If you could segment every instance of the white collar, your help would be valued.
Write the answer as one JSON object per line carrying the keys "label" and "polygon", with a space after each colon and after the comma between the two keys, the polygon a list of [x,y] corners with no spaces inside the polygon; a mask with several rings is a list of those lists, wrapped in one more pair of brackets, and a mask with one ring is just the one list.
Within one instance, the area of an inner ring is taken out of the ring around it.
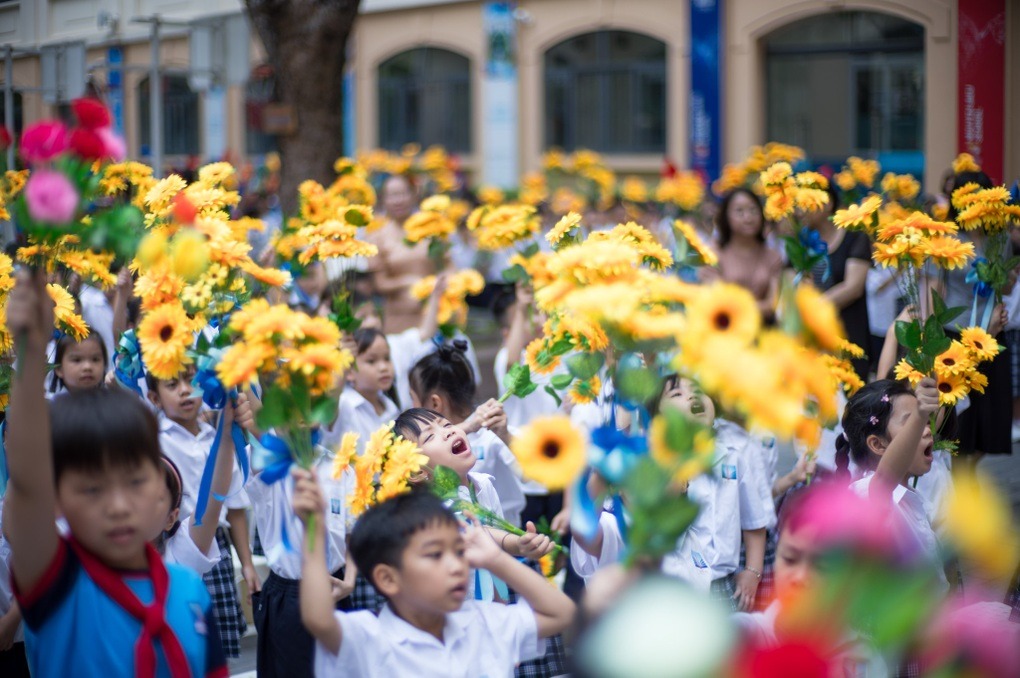
{"label": "white collar", "polygon": [[379,615],[379,622],[384,636],[392,638],[398,643],[405,644],[446,647],[451,647],[466,635],[469,620],[469,616],[461,613],[463,609],[446,615],[442,642],[431,634],[412,625],[397,615],[387,602],[382,608]]}
{"label": "white collar", "polygon": [[158,420],[160,434],[171,432],[178,435],[185,435],[190,439],[198,440],[208,436],[210,433],[214,433],[215,429],[200,417],[198,420],[199,432],[197,436],[193,434],[178,423],[168,418],[164,413],[160,412]]}
{"label": "white collar", "polygon": [[355,409],[366,409],[374,416],[380,416],[389,419],[394,418],[398,414],[396,405],[385,393],[380,392],[380,401],[384,406],[384,410],[381,415],[376,412],[374,406],[359,392],[351,387],[344,390],[343,396],[349,399]]}

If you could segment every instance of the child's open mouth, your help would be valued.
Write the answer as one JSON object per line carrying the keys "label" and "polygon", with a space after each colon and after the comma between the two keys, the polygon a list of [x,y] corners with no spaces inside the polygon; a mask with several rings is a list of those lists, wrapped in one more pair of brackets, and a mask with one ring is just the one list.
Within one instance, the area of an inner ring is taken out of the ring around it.
{"label": "child's open mouth", "polygon": [[933,444],[930,444],[925,447],[924,452],[924,458],[928,460],[933,460]]}
{"label": "child's open mouth", "polygon": [[467,451],[468,449],[467,443],[462,439],[458,438],[453,442],[452,446],[451,451],[454,455],[458,455],[463,453]]}
{"label": "child's open mouth", "polygon": [[693,415],[699,415],[705,412],[705,406],[700,398],[696,398],[692,403],[690,409],[690,413]]}

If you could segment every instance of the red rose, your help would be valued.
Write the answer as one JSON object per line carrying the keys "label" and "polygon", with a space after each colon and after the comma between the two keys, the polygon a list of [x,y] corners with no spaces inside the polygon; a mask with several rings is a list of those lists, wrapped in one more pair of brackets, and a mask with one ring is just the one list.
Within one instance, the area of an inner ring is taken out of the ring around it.
{"label": "red rose", "polygon": [[67,128],[61,123],[57,121],[42,121],[29,127],[23,132],[20,145],[20,154],[28,162],[35,162],[48,161],[67,150],[69,141]]}
{"label": "red rose", "polygon": [[193,203],[182,193],[178,193],[173,200],[173,217],[176,222],[180,224],[192,224],[197,216],[197,209]]}
{"label": "red rose", "polygon": [[70,137],[70,145],[74,154],[85,160],[102,160],[106,155],[106,146],[101,138],[94,130],[80,127],[73,130]]}
{"label": "red rose", "polygon": [[0,126],[0,150],[5,150],[11,145],[12,141],[12,136],[9,130],[5,126]]}
{"label": "red rose", "polygon": [[102,127],[108,127],[111,123],[111,118],[108,110],[99,100],[87,97],[77,99],[72,102],[72,109],[76,118],[81,126],[88,129],[94,129]]}
{"label": "red rose", "polygon": [[738,675],[748,678],[786,678],[790,676],[801,678],[828,678],[831,674],[831,668],[828,661],[823,657],[815,646],[803,641],[791,641],[777,647],[765,648],[747,648],[739,662],[740,668]]}

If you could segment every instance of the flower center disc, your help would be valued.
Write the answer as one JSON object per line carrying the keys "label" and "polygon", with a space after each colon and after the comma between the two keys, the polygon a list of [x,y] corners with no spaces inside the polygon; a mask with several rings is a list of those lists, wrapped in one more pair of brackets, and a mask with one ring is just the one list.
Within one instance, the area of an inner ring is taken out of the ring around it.
{"label": "flower center disc", "polygon": [[559,453],[559,445],[553,441],[549,441],[544,443],[541,450],[542,453],[546,458],[553,459],[557,457]]}
{"label": "flower center disc", "polygon": [[728,329],[731,323],[730,317],[727,313],[722,312],[715,314],[714,320],[714,324],[717,329],[721,331],[724,331]]}
{"label": "flower center disc", "polygon": [[170,340],[173,335],[173,328],[166,324],[160,331],[159,336],[161,341],[166,342]]}

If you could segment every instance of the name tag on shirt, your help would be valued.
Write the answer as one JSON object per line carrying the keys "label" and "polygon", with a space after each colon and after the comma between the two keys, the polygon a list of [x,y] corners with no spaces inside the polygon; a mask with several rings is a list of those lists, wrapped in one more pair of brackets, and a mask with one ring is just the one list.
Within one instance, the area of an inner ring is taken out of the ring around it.
{"label": "name tag on shirt", "polygon": [[691,551],[692,559],[694,564],[697,568],[702,569],[707,568],[707,564],[703,557],[700,553],[696,551]]}
{"label": "name tag on shirt", "polygon": [[337,515],[342,514],[342,508],[343,510],[342,501],[340,498],[330,498],[330,509],[331,513]]}
{"label": "name tag on shirt", "polygon": [[724,479],[737,479],[737,466],[730,464],[724,464],[721,468],[721,477]]}

